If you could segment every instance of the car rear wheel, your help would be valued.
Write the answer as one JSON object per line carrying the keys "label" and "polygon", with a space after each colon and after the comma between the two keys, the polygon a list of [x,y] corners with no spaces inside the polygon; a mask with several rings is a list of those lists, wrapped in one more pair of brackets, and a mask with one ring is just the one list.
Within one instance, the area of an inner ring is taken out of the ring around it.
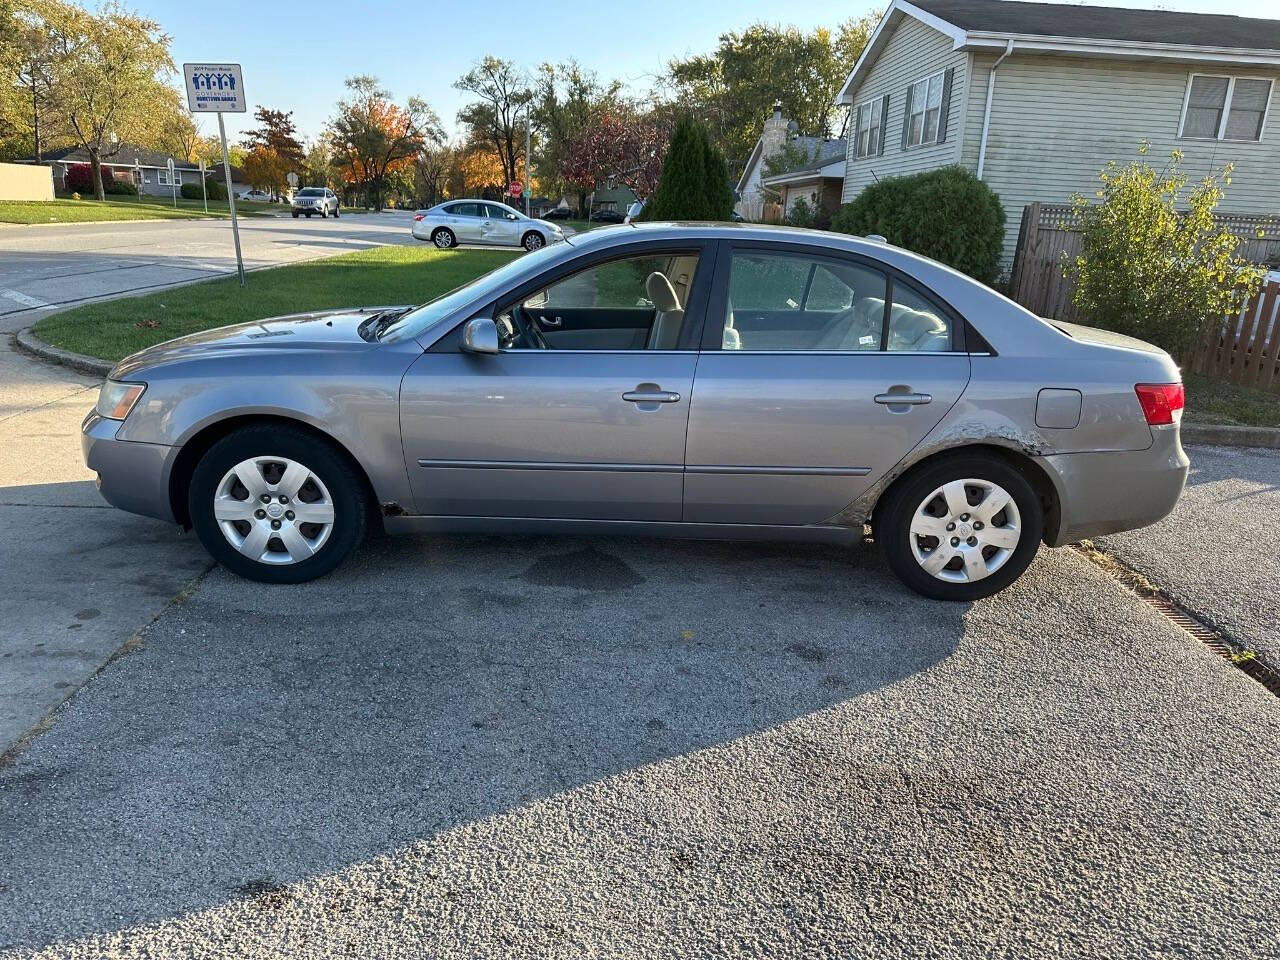
{"label": "car rear wheel", "polygon": [[292,213],[292,217],[296,219],[297,218],[299,217],[299,213],[295,211],[295,212]]}
{"label": "car rear wheel", "polygon": [[242,429],[218,441],[198,462],[189,490],[189,514],[195,531],[210,554],[229,570],[249,579],[277,583],[296,583],[314,579],[335,569],[355,548],[365,535],[367,512],[363,485],[349,461],[337,449],[302,432],[285,427],[263,426]]}
{"label": "car rear wheel", "polygon": [[545,245],[545,241],[542,235],[535,231],[529,231],[524,237],[522,241],[522,246],[528,251],[534,251],[540,249]]}
{"label": "car rear wheel", "polygon": [[875,534],[889,568],[910,588],[928,597],[943,600],[970,601],[989,596],[1007,587],[1027,569],[1038,548],[1044,527],[1041,503],[1029,480],[1012,465],[994,456],[956,455],[927,466],[895,485],[877,510]]}
{"label": "car rear wheel", "polygon": [[335,206],[333,213],[334,218],[340,218],[340,212],[339,207]]}
{"label": "car rear wheel", "polygon": [[436,246],[441,249],[450,249],[456,245],[456,238],[452,232],[446,228],[438,228],[432,235],[431,239]]}

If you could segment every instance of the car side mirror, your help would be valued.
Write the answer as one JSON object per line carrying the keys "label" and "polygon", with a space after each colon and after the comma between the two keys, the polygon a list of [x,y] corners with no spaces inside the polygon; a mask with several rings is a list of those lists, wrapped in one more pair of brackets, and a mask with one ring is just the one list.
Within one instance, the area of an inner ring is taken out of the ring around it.
{"label": "car side mirror", "polygon": [[496,324],[491,318],[479,317],[467,321],[462,330],[461,349],[465,352],[476,354],[497,354],[499,350],[499,339]]}
{"label": "car side mirror", "polygon": [[515,221],[518,220],[518,216],[513,213],[508,213],[505,218],[511,221]]}

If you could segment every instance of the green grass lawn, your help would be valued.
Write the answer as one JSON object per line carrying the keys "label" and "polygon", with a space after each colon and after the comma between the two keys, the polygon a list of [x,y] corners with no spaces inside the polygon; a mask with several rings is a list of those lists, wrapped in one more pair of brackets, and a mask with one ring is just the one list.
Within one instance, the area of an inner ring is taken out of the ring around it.
{"label": "green grass lawn", "polygon": [[1268,392],[1199,374],[1185,373],[1186,407],[1184,418],[1189,422],[1276,427],[1280,427],[1280,394]]}
{"label": "green grass lawn", "polygon": [[[176,210],[171,198],[119,196],[112,195],[104,201],[62,198],[51,201],[0,201],[0,222],[23,224],[38,224],[72,222],[80,223],[127,220],[180,219],[201,218],[205,217],[203,201],[178,198]],[[287,208],[278,205],[237,201],[237,213],[246,216],[255,216]],[[210,200],[208,217],[223,218],[230,216],[228,202]]]}
{"label": "green grass lawn", "polygon": [[68,350],[113,361],[151,345],[210,328],[307,310],[423,302],[497,267],[519,254],[508,251],[472,250],[444,251],[421,247],[384,246],[316,261],[249,273],[243,291],[233,276],[136,297],[87,305],[45,318],[36,325],[35,333],[45,341]]}

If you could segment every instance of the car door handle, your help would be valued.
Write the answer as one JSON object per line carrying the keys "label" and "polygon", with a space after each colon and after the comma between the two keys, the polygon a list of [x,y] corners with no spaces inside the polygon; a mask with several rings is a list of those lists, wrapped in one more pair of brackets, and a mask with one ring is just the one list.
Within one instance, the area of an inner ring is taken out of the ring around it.
{"label": "car door handle", "polygon": [[892,405],[921,405],[930,403],[933,399],[930,394],[920,393],[883,393],[875,396],[874,400],[877,404]]}
{"label": "car door handle", "polygon": [[680,401],[681,395],[676,391],[629,391],[622,394],[623,401],[639,403],[672,403]]}
{"label": "car door handle", "polygon": [[549,327],[560,327],[563,322],[561,316],[556,316],[549,318],[539,314],[539,320],[542,325]]}

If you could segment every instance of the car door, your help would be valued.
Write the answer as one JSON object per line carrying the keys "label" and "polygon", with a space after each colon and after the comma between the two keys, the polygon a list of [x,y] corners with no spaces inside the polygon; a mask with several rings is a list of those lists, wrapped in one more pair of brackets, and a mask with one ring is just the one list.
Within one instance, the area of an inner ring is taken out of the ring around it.
{"label": "car door", "polygon": [[762,524],[813,524],[828,521],[878,481],[939,422],[967,386],[971,365],[962,345],[963,323],[906,277],[878,263],[802,245],[733,243],[720,254],[690,412],[683,519],[690,522]]}
{"label": "car door", "polygon": [[[697,273],[700,245],[673,250],[643,243],[643,250],[597,252],[524,284],[480,311],[495,318],[502,336],[499,353],[481,356],[460,351],[461,321],[411,366],[401,387],[401,429],[418,512],[424,515],[650,521],[679,521],[682,510],[684,450],[700,327],[712,278]],[[653,257],[694,257],[689,294],[678,303],[643,309],[645,336],[632,337],[615,304],[641,300],[651,280]],[[565,303],[574,290],[573,310],[597,315],[597,329],[614,331],[613,338],[599,336],[590,347],[561,347],[532,328],[537,303],[557,298]],[[676,331],[668,349],[650,349],[648,334],[655,326]]]}
{"label": "car door", "polygon": [[485,243],[504,245],[514,245],[518,243],[519,238],[517,234],[521,225],[517,222],[507,219],[507,211],[500,207],[493,204],[483,204],[485,215],[482,225],[482,237]]}
{"label": "car door", "polygon": [[483,241],[482,232],[482,204],[475,202],[462,202],[446,208],[448,226],[455,234],[459,243],[479,243]]}

